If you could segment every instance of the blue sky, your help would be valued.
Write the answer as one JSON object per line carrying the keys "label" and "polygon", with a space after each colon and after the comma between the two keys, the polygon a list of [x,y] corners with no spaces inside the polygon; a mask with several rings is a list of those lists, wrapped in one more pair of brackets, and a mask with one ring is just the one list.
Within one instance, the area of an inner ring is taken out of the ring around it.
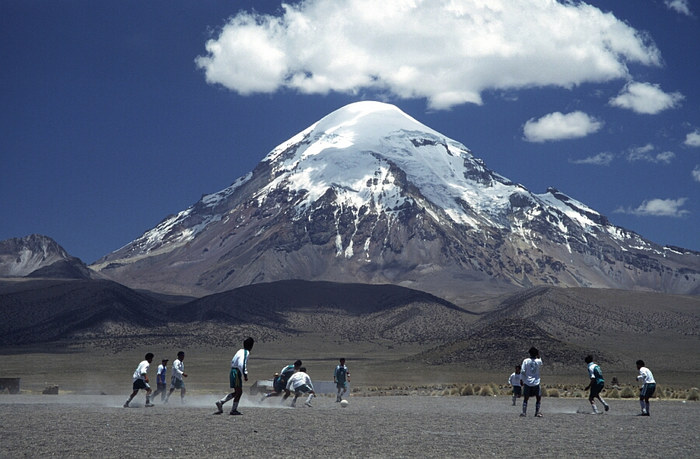
{"label": "blue sky", "polygon": [[6,0],[0,3],[0,240],[36,233],[51,236],[71,254],[89,263],[135,239],[169,215],[185,209],[204,195],[224,188],[253,168],[272,148],[344,104],[369,99],[393,103],[417,120],[464,144],[491,169],[539,194],[552,186],[608,216],[611,221],[658,243],[700,250],[700,70],[700,9],[697,3],[680,0],[627,0],[562,3],[547,0],[437,1],[308,0],[304,3],[265,1],[174,0],[99,2],[84,0]]}

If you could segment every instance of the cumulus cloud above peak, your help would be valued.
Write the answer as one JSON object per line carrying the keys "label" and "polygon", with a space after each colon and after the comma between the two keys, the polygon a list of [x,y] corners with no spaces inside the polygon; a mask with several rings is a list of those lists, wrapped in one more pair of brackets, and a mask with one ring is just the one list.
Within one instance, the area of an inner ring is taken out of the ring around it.
{"label": "cumulus cloud above peak", "polygon": [[532,118],[526,122],[523,128],[524,136],[525,140],[532,142],[542,142],[556,140],[570,139],[583,137],[598,131],[603,126],[603,122],[596,119],[580,111],[564,114],[557,112],[551,113],[536,120]]}
{"label": "cumulus cloud above peak", "polygon": [[610,100],[610,105],[631,110],[637,113],[644,114],[656,114],[664,110],[677,107],[685,97],[678,92],[670,93],[666,93],[657,85],[649,83],[629,82],[619,95]]}
{"label": "cumulus cloud above peak", "polygon": [[331,91],[349,93],[366,90],[388,93],[401,98],[425,98],[431,108],[444,109],[464,103],[481,103],[484,90],[546,86],[571,87],[587,82],[599,82],[628,77],[627,62],[656,66],[661,61],[658,49],[647,37],[614,16],[587,4],[536,0],[387,0],[380,2],[369,0],[307,0],[296,4],[285,4],[279,16],[243,12],[230,19],[216,35],[206,43],[206,54],[198,57],[196,62],[210,84],[219,84],[243,95],[289,89],[308,94],[323,94]]}

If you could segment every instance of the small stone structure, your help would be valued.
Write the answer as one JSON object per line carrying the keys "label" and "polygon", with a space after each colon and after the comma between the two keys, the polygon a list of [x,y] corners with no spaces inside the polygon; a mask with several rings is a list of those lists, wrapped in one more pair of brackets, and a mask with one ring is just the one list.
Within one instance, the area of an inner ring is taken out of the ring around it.
{"label": "small stone structure", "polygon": [[10,394],[20,394],[20,386],[21,378],[0,378],[0,392],[4,392],[7,389]]}
{"label": "small stone structure", "polygon": [[47,385],[43,391],[42,390],[42,394],[54,395],[58,395],[59,391],[59,386],[57,385]]}

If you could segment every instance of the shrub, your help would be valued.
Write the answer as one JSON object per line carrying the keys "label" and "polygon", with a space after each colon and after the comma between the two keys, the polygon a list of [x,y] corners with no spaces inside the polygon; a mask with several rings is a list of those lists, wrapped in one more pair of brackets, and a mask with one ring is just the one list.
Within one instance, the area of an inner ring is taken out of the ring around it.
{"label": "shrub", "polygon": [[606,394],[607,398],[620,398],[620,394],[618,390],[615,388],[614,388]]}
{"label": "shrub", "polygon": [[547,396],[549,397],[553,397],[557,398],[560,397],[560,393],[558,389],[549,389],[547,392]]}
{"label": "shrub", "polygon": [[629,387],[625,387],[620,394],[620,397],[623,398],[633,398],[637,396],[637,394]]}
{"label": "shrub", "polygon": [[469,396],[474,395],[474,389],[472,385],[471,384],[467,384],[462,387],[460,391],[460,395],[463,396]]}
{"label": "shrub", "polygon": [[480,396],[493,396],[494,394],[492,388],[489,386],[487,385],[482,388],[481,389],[479,393]]}
{"label": "shrub", "polygon": [[699,388],[692,388],[688,393],[687,400],[690,401],[700,401],[700,390],[697,389]]}

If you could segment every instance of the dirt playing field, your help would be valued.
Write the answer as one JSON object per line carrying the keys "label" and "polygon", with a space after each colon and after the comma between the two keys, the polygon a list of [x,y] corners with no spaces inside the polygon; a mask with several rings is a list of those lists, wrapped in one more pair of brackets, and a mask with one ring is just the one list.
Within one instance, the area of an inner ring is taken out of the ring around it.
{"label": "dirt playing field", "polygon": [[72,395],[18,395],[0,394],[0,457],[280,457],[294,455],[309,457],[657,457],[700,458],[700,402],[652,401],[650,417],[638,417],[639,405],[635,400],[610,400],[611,411],[601,415],[576,413],[588,407],[587,400],[544,398],[543,403],[544,418],[534,418],[534,402],[526,418],[519,417],[521,405],[511,406],[510,397],[443,397],[411,396],[351,397],[348,408],[341,408],[331,396],[314,398],[313,407],[283,407],[276,398],[262,403],[246,395],[240,409],[242,416],[228,416],[229,403],[223,415],[214,416],[216,395],[193,395],[183,404],[174,396],[166,406],[157,401],[155,407],[143,408],[144,396],[140,393],[129,408],[122,408],[126,396]]}

